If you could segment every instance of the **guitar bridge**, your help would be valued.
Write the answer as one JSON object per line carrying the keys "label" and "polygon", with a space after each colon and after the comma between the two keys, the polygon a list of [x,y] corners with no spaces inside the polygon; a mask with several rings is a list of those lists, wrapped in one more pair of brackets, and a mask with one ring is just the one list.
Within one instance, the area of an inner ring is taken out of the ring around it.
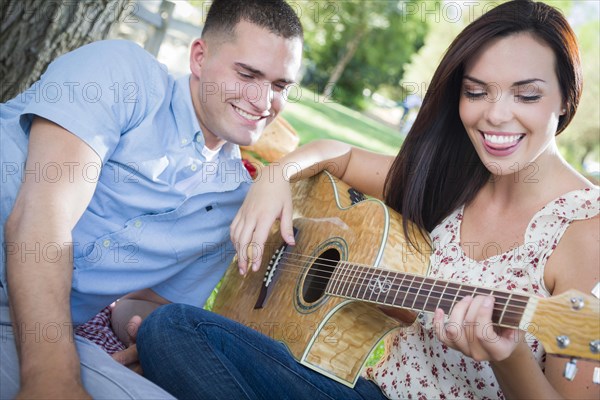
{"label": "guitar bridge", "polygon": [[[274,253],[269,261],[265,275],[263,279],[263,283],[256,303],[253,309],[259,309],[263,308],[265,302],[268,294],[269,286],[274,280],[277,272],[277,268],[284,254],[284,252],[287,248],[288,244],[284,242]],[[298,229],[294,228],[294,235],[295,237]]]}

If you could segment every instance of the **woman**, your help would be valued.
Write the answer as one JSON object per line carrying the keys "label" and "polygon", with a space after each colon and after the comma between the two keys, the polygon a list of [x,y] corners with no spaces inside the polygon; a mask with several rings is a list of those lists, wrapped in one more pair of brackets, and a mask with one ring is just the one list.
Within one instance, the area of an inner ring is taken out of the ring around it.
{"label": "woman", "polygon": [[[284,159],[255,184],[232,226],[232,240],[239,245],[240,273],[248,273],[248,243],[264,244],[271,222],[280,217],[283,239],[293,244],[289,180],[307,177],[324,168],[362,192],[385,199],[386,203],[430,234],[434,245],[430,276],[546,297],[574,288],[588,293],[598,280],[598,189],[575,171],[559,155],[555,138],[572,120],[582,91],[580,63],[575,36],[564,17],[549,5],[527,1],[515,1],[499,5],[468,26],[453,42],[435,73],[420,112],[395,160],[332,141],[315,141]],[[168,306],[153,315],[143,324],[138,344],[145,375],[179,397],[315,398],[431,398],[598,398],[598,386],[591,383],[593,363],[579,362],[579,373],[572,383],[561,377],[565,359],[547,357],[538,342],[516,330],[483,331],[490,324],[494,299],[488,295],[463,298],[446,318],[442,309],[387,338],[386,354],[375,368],[369,368],[353,390],[294,363],[283,346],[255,332],[213,314],[183,306]],[[464,334],[449,330],[445,326],[464,326]],[[252,269],[257,270],[261,258],[253,254]]]}

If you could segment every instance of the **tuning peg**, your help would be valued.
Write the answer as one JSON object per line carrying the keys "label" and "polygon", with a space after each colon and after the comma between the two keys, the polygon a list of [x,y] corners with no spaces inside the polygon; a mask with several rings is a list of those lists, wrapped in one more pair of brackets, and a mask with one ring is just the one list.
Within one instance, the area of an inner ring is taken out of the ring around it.
{"label": "tuning peg", "polygon": [[592,380],[594,384],[600,384],[600,367],[595,367],[594,370],[593,374],[593,378]]}
{"label": "tuning peg", "polygon": [[600,282],[598,282],[595,286],[592,291],[592,293],[595,297],[600,299]]}
{"label": "tuning peg", "polygon": [[577,372],[577,367],[576,365],[577,361],[575,358],[571,358],[569,362],[566,363],[563,375],[567,380],[572,381],[573,381]]}

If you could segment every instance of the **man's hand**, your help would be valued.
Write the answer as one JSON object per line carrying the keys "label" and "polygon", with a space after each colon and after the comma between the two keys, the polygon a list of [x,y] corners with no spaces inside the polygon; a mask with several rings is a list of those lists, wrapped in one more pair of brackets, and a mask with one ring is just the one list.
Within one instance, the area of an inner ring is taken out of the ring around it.
{"label": "man's hand", "polygon": [[142,318],[136,314],[130,319],[126,329],[129,336],[129,341],[130,345],[127,349],[117,352],[112,355],[113,359],[123,365],[126,366],[138,374],[143,375],[143,372],[140,364],[136,345],[137,333],[142,322]]}

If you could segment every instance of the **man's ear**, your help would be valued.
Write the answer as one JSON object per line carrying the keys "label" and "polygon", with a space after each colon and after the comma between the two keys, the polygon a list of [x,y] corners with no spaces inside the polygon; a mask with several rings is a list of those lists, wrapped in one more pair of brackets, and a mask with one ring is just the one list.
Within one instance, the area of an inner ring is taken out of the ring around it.
{"label": "man's ear", "polygon": [[197,78],[199,77],[201,72],[201,68],[207,53],[208,49],[206,42],[202,39],[195,39],[191,46],[190,57],[190,70],[193,76]]}

